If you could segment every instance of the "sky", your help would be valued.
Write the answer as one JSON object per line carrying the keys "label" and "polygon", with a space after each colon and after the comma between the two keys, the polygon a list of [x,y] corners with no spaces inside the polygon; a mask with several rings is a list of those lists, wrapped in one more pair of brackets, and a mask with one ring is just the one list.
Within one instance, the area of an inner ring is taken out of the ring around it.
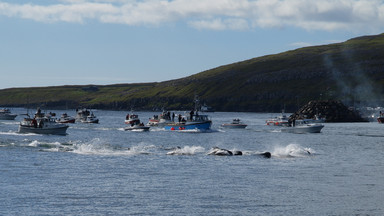
{"label": "sky", "polygon": [[384,0],[194,0],[0,0],[0,88],[95,84],[101,85],[128,83],[158,82],[186,77],[216,67],[266,55],[274,54],[307,46],[320,45],[341,42],[359,36],[384,33]]}

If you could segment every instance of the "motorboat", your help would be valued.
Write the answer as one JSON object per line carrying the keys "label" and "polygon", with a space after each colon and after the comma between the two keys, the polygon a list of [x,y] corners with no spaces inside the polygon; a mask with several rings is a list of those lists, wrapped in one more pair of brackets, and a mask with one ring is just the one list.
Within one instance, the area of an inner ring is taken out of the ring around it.
{"label": "motorboat", "polygon": [[291,125],[281,127],[281,132],[298,133],[320,133],[324,125],[319,123],[310,123],[304,120],[294,120]]}
{"label": "motorboat", "polygon": [[99,123],[99,119],[92,113],[91,114],[86,117],[86,118],[81,120],[82,123]]}
{"label": "motorboat", "polygon": [[55,118],[53,118],[50,116],[46,116],[38,109],[33,118],[28,117],[23,119],[24,120],[20,122],[19,129],[19,133],[26,133],[45,134],[62,135],[66,135],[66,131],[69,126],[65,124],[57,123]]}
{"label": "motorboat", "polygon": [[137,130],[140,131],[149,131],[150,127],[148,126],[146,126],[142,123],[138,123],[140,124],[134,124],[124,128],[124,130],[129,131]]}
{"label": "motorboat", "polygon": [[227,128],[238,129],[236,128],[242,129],[248,126],[247,125],[247,124],[242,123],[240,120],[241,119],[233,119],[231,123],[225,123],[220,126],[222,127]]}
{"label": "motorboat", "polygon": [[76,121],[80,121],[81,122],[86,121],[87,117],[90,116],[91,112],[89,110],[85,108],[80,108],[82,109],[76,109],[76,118],[75,116]]}
{"label": "motorboat", "polygon": [[164,127],[165,130],[169,130],[173,131],[178,130],[208,130],[211,128],[212,122],[209,117],[208,115],[193,115],[192,118],[185,116],[181,117],[181,121],[177,122],[166,123]]}
{"label": "motorboat", "polygon": [[140,120],[137,114],[130,113],[132,114],[127,114],[125,121],[125,124],[130,124],[128,125],[136,124],[140,123]]}
{"label": "motorboat", "polygon": [[175,116],[175,115],[173,112],[171,117],[171,113],[166,111],[163,111],[162,114],[159,115],[161,116],[155,115],[151,118],[150,117],[148,124],[147,122],[147,126],[161,126],[159,127],[166,125],[164,124],[170,123],[174,120]]}
{"label": "motorboat", "polygon": [[17,114],[12,114],[8,108],[2,108],[4,109],[0,109],[0,120],[14,120],[16,118]]}
{"label": "motorboat", "polygon": [[279,117],[278,115],[277,117],[266,120],[266,125],[273,126],[288,126],[289,124],[289,118],[285,115],[284,110]]}
{"label": "motorboat", "polygon": [[63,113],[60,118],[56,120],[56,122],[61,123],[75,123],[75,119],[76,120],[74,117],[68,116],[68,114],[67,113]]}
{"label": "motorboat", "polygon": [[204,103],[205,104],[200,107],[200,111],[205,112],[214,112],[215,111],[213,107],[212,109],[212,107],[207,105]]}
{"label": "motorboat", "polygon": [[142,123],[138,117],[138,115],[134,114],[127,114],[125,122],[125,124],[129,124],[129,126],[125,127],[124,130],[128,130],[130,131],[134,130],[143,131],[149,131],[150,127],[149,126],[145,126],[144,123]]}
{"label": "motorboat", "polygon": [[158,126],[159,124],[159,116],[157,115],[152,116],[154,117],[149,118],[149,120],[147,124],[149,126]]}

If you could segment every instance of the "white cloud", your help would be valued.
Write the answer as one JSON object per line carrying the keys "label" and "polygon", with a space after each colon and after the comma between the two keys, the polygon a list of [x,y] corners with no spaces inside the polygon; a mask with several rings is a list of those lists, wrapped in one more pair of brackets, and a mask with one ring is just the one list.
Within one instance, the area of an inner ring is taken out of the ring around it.
{"label": "white cloud", "polygon": [[381,32],[384,26],[384,2],[379,0],[254,0],[57,0],[48,5],[6,3],[0,0],[0,15],[34,20],[41,22],[61,22],[84,23],[88,20],[97,20],[104,23],[117,23],[129,25],[159,25],[172,22],[184,22],[195,28],[201,29],[224,30],[243,30],[254,28],[296,27],[308,30],[323,30],[330,31],[337,30]]}
{"label": "white cloud", "polygon": [[306,42],[297,42],[289,44],[290,46],[295,47],[300,47],[298,48],[302,47],[306,47],[314,45],[313,44]]}

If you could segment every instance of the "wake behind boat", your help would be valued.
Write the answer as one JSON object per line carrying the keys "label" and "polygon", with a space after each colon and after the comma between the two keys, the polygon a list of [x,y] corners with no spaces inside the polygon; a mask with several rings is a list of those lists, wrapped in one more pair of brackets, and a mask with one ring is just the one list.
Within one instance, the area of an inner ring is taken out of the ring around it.
{"label": "wake behind boat", "polygon": [[8,108],[2,108],[4,109],[0,109],[0,120],[14,120],[16,118],[17,114],[12,114]]}
{"label": "wake behind boat", "polygon": [[35,114],[34,118],[25,118],[20,122],[19,129],[19,133],[28,133],[45,134],[62,135],[66,135],[66,131],[69,126],[65,124],[58,123],[55,121],[56,119],[49,116],[45,116],[43,112],[42,114],[40,109],[38,109],[38,110]]}

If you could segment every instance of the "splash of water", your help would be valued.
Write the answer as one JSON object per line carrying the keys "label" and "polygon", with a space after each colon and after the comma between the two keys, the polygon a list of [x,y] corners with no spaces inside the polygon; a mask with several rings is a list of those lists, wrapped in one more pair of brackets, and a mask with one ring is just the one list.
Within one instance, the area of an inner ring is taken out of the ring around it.
{"label": "splash of water", "polygon": [[280,157],[306,157],[314,153],[314,151],[313,150],[309,148],[305,148],[297,144],[290,144],[284,147],[275,147],[273,151],[271,152],[273,156]]}
{"label": "splash of water", "polygon": [[203,147],[199,146],[186,146],[182,148],[178,147],[177,146],[174,150],[167,152],[167,155],[194,155],[194,154],[203,152],[206,150]]}

